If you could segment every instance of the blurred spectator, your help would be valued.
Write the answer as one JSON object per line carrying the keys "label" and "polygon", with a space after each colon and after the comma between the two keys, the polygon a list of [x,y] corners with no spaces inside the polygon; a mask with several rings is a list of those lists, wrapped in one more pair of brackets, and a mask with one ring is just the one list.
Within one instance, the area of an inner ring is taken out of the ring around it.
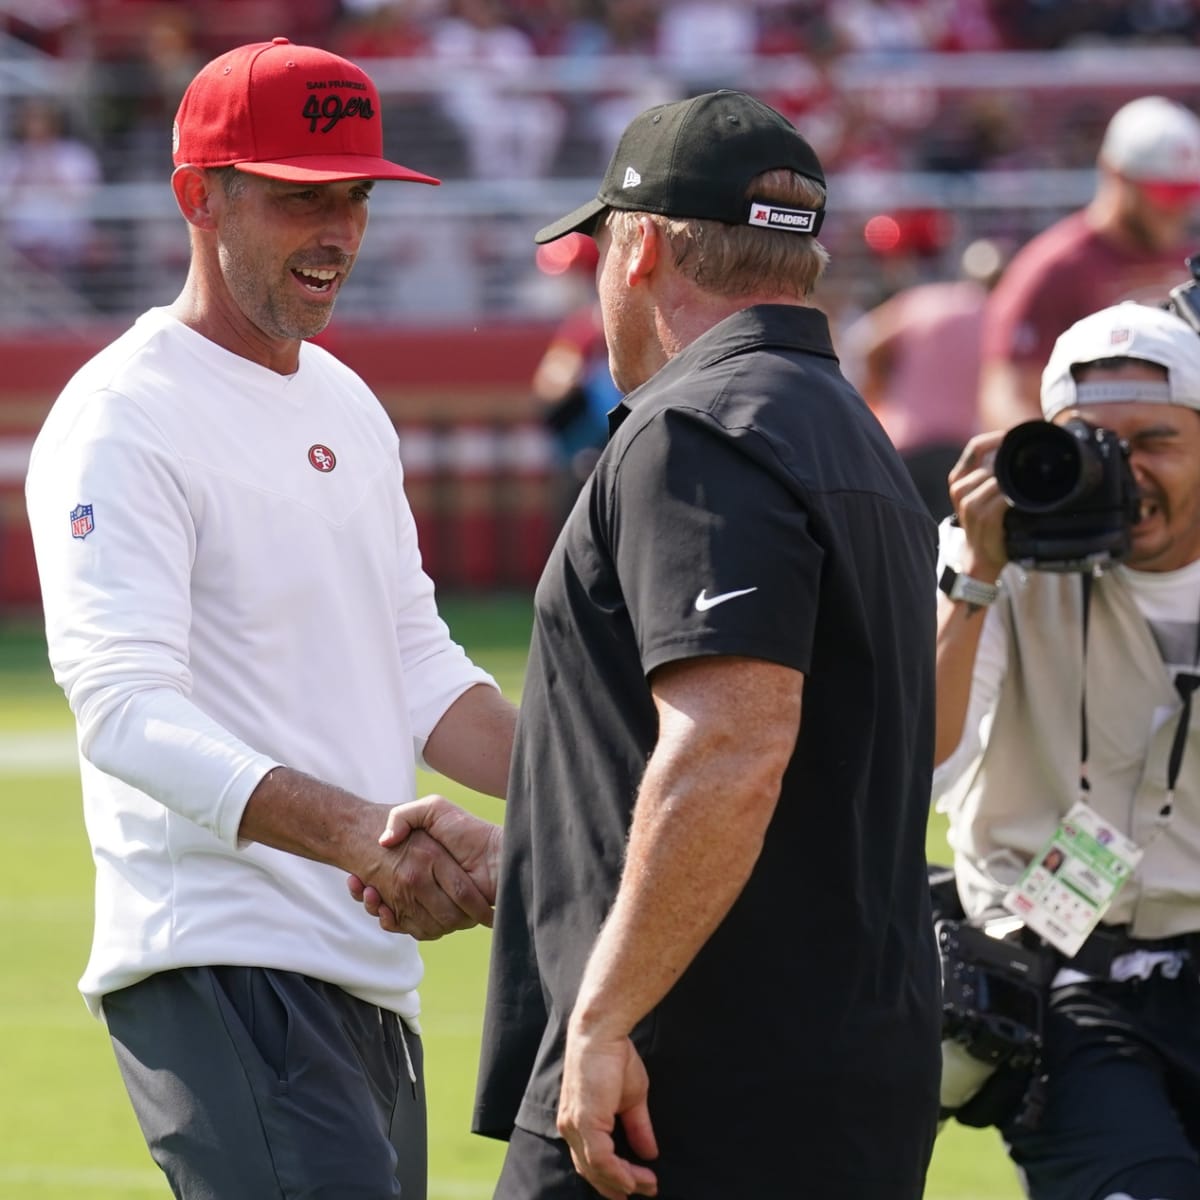
{"label": "blurred spectator", "polygon": [[349,0],[343,0],[343,14],[333,39],[337,52],[353,61],[369,58],[410,58],[427,54],[429,49],[428,24],[432,7],[429,0]]}
{"label": "blurred spectator", "polygon": [[913,4],[903,0],[839,0],[828,6],[831,21],[846,50],[858,52],[885,54],[914,53],[929,49],[932,41],[933,13],[929,6]]}
{"label": "blurred spectator", "polygon": [[525,89],[529,65],[536,55],[532,40],[521,30],[506,20],[503,6],[496,0],[455,0],[452,14],[434,23],[430,43],[431,56],[447,68],[447,81],[441,105],[463,134],[471,174],[477,178],[526,180],[546,176],[557,151],[565,120],[565,111],[556,99]]}
{"label": "blurred spectator", "polygon": [[939,520],[952,512],[946,478],[966,442],[976,431],[982,316],[988,291],[1000,276],[1004,256],[994,241],[976,240],[967,246],[960,259],[961,279],[922,283],[898,292],[848,326],[838,345],[848,377],[854,381],[899,451],[932,515]]}
{"label": "blurred spectator", "polygon": [[26,97],[16,110],[12,142],[0,157],[0,224],[6,244],[28,263],[77,287],[82,281],[82,273],[94,260],[100,246],[90,214],[90,202],[102,176],[98,159],[91,147],[67,133],[63,111],[54,103],[41,97]]}
{"label": "blurred spectator", "polygon": [[611,377],[594,276],[599,254],[593,238],[575,232],[538,248],[537,263],[539,270],[562,281],[567,312],[555,330],[533,375],[531,390],[544,424],[553,437],[561,470],[560,520],[565,516],[596,461],[608,437],[608,412],[619,400],[621,395]]}
{"label": "blurred spectator", "polygon": [[1200,195],[1200,121],[1191,111],[1166,98],[1152,96],[1137,99],[1119,109],[1109,122],[1099,151],[1097,185],[1093,198],[1083,210],[1070,214],[1030,241],[1015,256],[985,307],[980,405],[981,429],[1000,429],[1040,416],[1040,376],[1057,336],[1082,316],[1127,298],[1154,304],[1163,301],[1169,288],[1190,278],[1184,264],[1189,224]]}
{"label": "blurred spectator", "polygon": [[806,138],[827,167],[842,168],[851,127],[862,114],[856,99],[846,95],[837,82],[838,44],[832,27],[823,20],[802,23],[790,8],[764,23],[762,52],[787,55],[793,71],[777,80],[776,86],[763,92],[762,99],[783,114],[798,128],[804,129]]}
{"label": "blurred spectator", "polygon": [[721,87],[736,87],[745,79],[757,43],[758,31],[754,7],[739,0],[674,0],[664,6],[659,20],[657,53],[659,61],[689,92],[700,92]]}
{"label": "blurred spectator", "polygon": [[943,52],[991,52],[1005,49],[1002,31],[996,20],[993,10],[997,0],[952,0],[949,4],[943,6],[941,25],[937,33],[933,49]]}
{"label": "blurred spectator", "polygon": [[648,55],[653,53],[657,43],[657,35],[660,7],[656,0],[609,0],[602,6],[608,53],[616,55]]}
{"label": "blurred spectator", "polygon": [[65,56],[71,53],[79,29],[86,24],[86,0],[4,0],[0,5],[0,31],[44,54],[56,56]]}
{"label": "blurred spectator", "polygon": [[1028,106],[1023,97],[1002,92],[982,91],[964,96],[958,104],[941,106],[941,120],[919,140],[916,149],[916,165],[923,170],[954,173],[963,173],[1030,165],[1032,154],[1027,133],[1029,120]]}
{"label": "blurred spectator", "polygon": [[622,132],[636,114],[653,105],[677,99],[684,93],[668,72],[657,68],[653,60],[657,52],[660,12],[657,0],[613,0],[603,6],[604,55],[645,60],[624,74],[611,90],[596,92],[587,98],[583,126],[595,152],[595,161],[576,171],[580,175],[589,175],[603,169]]}
{"label": "blurred spectator", "polygon": [[160,180],[171,155],[168,134],[184,90],[205,59],[198,48],[192,7],[158,4],[139,5],[141,19],[129,27],[127,36],[119,39],[111,35],[105,58],[95,64],[93,119],[98,125],[108,173],[112,178]]}
{"label": "blurred spectator", "polygon": [[1018,49],[1055,49],[1103,40],[1153,42],[1194,41],[1197,33],[1198,12],[1194,0],[1002,0],[993,0],[991,16],[1001,26],[1007,46]]}

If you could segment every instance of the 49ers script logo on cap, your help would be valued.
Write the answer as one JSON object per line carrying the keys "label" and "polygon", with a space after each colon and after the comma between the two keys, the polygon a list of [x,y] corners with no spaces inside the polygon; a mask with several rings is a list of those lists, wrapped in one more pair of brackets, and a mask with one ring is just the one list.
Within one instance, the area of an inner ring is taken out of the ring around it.
{"label": "49ers script logo on cap", "polygon": [[308,451],[308,458],[311,465],[320,472],[327,473],[333,470],[336,465],[336,457],[328,447],[321,444],[314,444]]}
{"label": "49ers script logo on cap", "polygon": [[[357,116],[364,119],[373,119],[375,112],[370,95],[355,95],[345,98],[336,91],[330,90],[320,98],[317,93],[331,89],[352,89],[366,93],[368,89],[364,82],[351,80],[331,80],[327,81],[307,81],[309,95],[301,112],[308,119],[310,132],[326,133],[332,130],[340,120]],[[318,130],[318,122],[324,122]]]}

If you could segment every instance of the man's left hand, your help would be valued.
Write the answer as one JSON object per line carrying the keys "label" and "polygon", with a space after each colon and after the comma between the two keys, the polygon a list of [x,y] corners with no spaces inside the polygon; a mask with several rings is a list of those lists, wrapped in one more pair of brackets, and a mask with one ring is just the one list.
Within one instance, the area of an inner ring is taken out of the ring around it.
{"label": "man's left hand", "polygon": [[629,1195],[657,1196],[657,1178],[652,1170],[618,1157],[612,1134],[619,1119],[632,1152],[642,1159],[656,1159],[658,1152],[647,1105],[649,1083],[646,1068],[629,1037],[607,1038],[581,1034],[573,1028],[568,1034],[564,1062],[564,1074],[556,1127],[569,1145],[576,1170],[607,1200],[625,1200]]}

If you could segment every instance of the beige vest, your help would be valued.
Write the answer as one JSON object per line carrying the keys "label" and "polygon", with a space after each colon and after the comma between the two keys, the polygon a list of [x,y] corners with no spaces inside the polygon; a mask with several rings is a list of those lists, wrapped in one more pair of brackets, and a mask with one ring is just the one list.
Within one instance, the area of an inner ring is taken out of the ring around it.
{"label": "beige vest", "polygon": [[[1081,691],[1084,667],[1080,577],[1032,571],[1025,576],[1010,565],[998,606],[1009,646],[1009,660],[990,730],[984,729],[984,749],[940,806],[951,814],[951,840],[963,903],[972,915],[994,906],[1078,797]],[[1098,578],[1092,589],[1086,662],[1089,804],[1146,851],[1134,878],[1124,885],[1104,921],[1130,925],[1132,936],[1152,939],[1200,929],[1200,716],[1193,712],[1170,819],[1157,818],[1166,801],[1167,759],[1183,705],[1151,634],[1119,572]]]}

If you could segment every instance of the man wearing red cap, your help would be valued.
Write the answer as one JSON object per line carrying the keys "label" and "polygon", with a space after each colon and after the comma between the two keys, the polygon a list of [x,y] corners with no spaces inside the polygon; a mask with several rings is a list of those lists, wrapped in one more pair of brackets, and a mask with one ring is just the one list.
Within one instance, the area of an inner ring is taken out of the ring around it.
{"label": "man wearing red cap", "polygon": [[1017,252],[989,299],[984,316],[979,404],[980,429],[999,430],[1038,416],[1040,374],[1057,338],[1068,326],[1096,309],[1127,299],[1163,303],[1172,287],[1187,281],[1185,239],[1200,196],[1200,121],[1190,109],[1161,96],[1145,96],[1125,104],[1109,120],[1098,155],[1096,192],[1085,208],[1055,223]]}
{"label": "man wearing red cap", "polygon": [[[415,802],[415,760],[495,796],[504,794],[515,714],[488,676],[468,660],[439,619],[404,494],[394,429],[363,381],[308,339],[324,328],[361,247],[372,180],[438,181],[383,158],[379,96],[370,78],[348,60],[280,38],[225,53],[200,71],[181,102],[175,126],[173,192],[191,233],[191,269],[175,304],[149,312],[67,383],[34,448],[26,491],[43,590],[50,659],[78,721],[84,806],[97,872],[95,937],[80,989],[107,1026],[148,1143],[177,1196],[248,1200],[302,1196],[341,1200],[425,1195],[425,1119],[416,987],[423,971],[415,940],[491,919],[491,862],[500,836],[438,798]],[[344,889],[350,871],[383,894],[404,937],[369,927]],[[395,848],[378,844],[389,809],[416,802],[426,828]],[[474,834],[460,865],[435,839]]]}

